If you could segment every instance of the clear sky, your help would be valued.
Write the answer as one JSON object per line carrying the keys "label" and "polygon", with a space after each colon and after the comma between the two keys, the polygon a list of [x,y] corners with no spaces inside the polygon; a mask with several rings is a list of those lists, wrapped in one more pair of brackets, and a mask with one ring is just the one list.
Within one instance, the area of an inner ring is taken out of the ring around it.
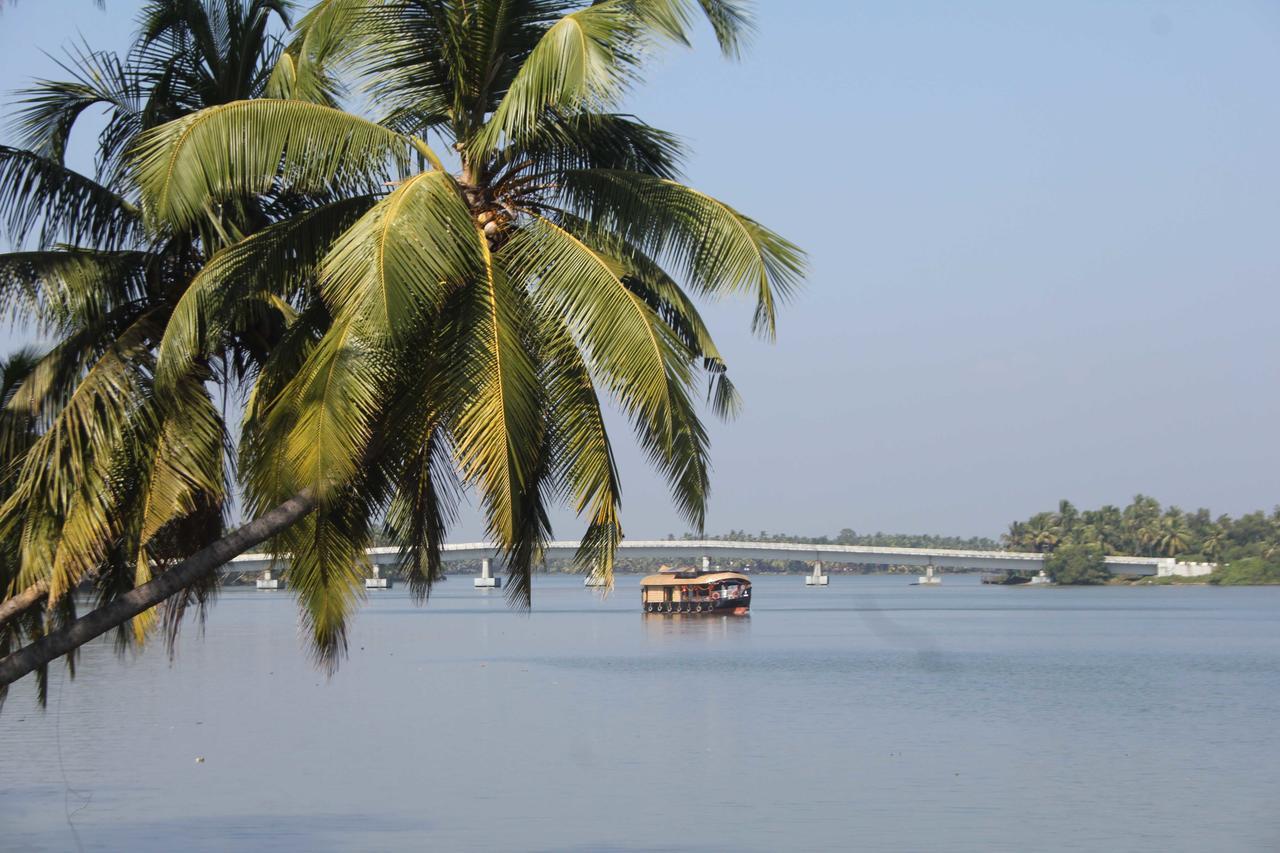
{"label": "clear sky", "polygon": [[[785,234],[811,252],[812,273],[802,296],[784,311],[775,345],[749,338],[749,307],[725,305],[707,312],[747,405],[738,422],[713,427],[715,479],[708,529],[830,534],[842,528],[996,535],[1012,520],[1069,498],[1081,505],[1125,502],[1139,491],[1173,504],[1235,514],[1280,503],[1280,335],[1280,5],[1271,0],[1006,2],[838,2],[759,0],[759,34],[744,61],[726,64],[705,38],[694,52],[670,51],[630,105],[643,119],[683,135],[693,148],[689,180]],[[108,0],[105,13],[88,0],[23,0],[0,13],[0,90],[57,70],[46,55],[81,35],[94,47],[124,47],[138,0]],[[618,425],[628,536],[658,536],[686,529]],[[458,537],[480,531],[469,515]]]}

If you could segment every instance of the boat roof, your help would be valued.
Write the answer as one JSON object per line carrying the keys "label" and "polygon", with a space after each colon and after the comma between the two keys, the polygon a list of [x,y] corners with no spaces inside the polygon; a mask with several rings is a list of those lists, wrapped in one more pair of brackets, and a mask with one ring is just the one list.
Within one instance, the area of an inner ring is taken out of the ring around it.
{"label": "boat roof", "polygon": [[743,574],[732,572],[709,572],[698,574],[692,577],[681,577],[668,573],[655,574],[646,576],[641,580],[641,586],[678,586],[703,584],[729,580],[736,580],[750,583],[750,578]]}

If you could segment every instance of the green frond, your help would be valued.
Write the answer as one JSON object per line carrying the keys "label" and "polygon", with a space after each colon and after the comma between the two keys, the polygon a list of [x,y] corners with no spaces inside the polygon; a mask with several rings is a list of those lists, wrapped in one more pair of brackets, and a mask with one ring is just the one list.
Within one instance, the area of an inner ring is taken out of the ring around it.
{"label": "green frond", "polygon": [[53,159],[28,151],[0,145],[0,216],[4,221],[11,240],[21,246],[35,233],[35,246],[45,248],[57,241],[92,245],[102,250],[130,245],[143,237],[142,223],[136,208],[119,194]]}
{"label": "green frond", "polygon": [[144,549],[170,522],[196,512],[205,502],[220,503],[225,496],[223,453],[227,440],[220,415],[203,384],[192,379],[173,385],[161,399],[166,418],[153,448],[148,448],[152,468],[139,515],[141,520],[139,543]]}
{"label": "green frond", "polygon": [[584,349],[593,374],[599,375],[628,413],[637,413],[657,432],[665,436],[670,431],[667,369],[682,370],[663,326],[656,314],[621,281],[624,269],[621,263],[594,250],[581,240],[546,219],[534,218],[518,232],[503,252],[503,262],[517,279],[526,282],[535,300],[548,305],[541,310],[559,315]]}
{"label": "green frond", "polygon": [[353,47],[352,33],[362,17],[363,5],[343,0],[326,0],[317,4],[298,22],[292,39],[280,55],[268,81],[266,93],[267,97],[301,100],[337,107],[342,87],[333,72],[340,65]]}
{"label": "green frond", "polygon": [[[54,506],[67,506],[82,482],[94,471],[94,459],[109,459],[112,447],[118,446],[131,416],[133,403],[144,396],[143,371],[150,367],[145,356],[150,344],[159,335],[155,313],[147,313],[130,325],[76,383],[67,401],[50,419],[48,425],[27,454],[17,483],[17,492],[27,498],[47,501]],[[20,390],[10,405],[29,403]],[[29,381],[40,379],[38,368]]]}
{"label": "green frond", "polygon": [[709,379],[709,387],[708,400],[715,415],[723,420],[732,420],[737,418],[741,413],[743,406],[743,400],[728,375],[726,370],[722,369],[718,371],[713,371]]}
{"label": "green frond", "polygon": [[331,107],[300,101],[264,99],[234,102],[205,109],[160,126],[141,135],[136,151],[136,175],[149,219],[184,229],[200,219],[209,205],[239,197],[264,194],[281,189],[295,192],[372,191],[393,169],[402,173],[408,167],[413,146],[409,139],[372,122]]}
{"label": "green frond", "polygon": [[707,502],[710,494],[710,472],[709,439],[684,382],[674,375],[670,381],[669,394],[671,401],[672,439],[664,444],[645,423],[633,418],[633,424],[639,442],[647,452],[651,461],[665,476],[671,489],[674,503],[696,533],[700,534],[704,526]]}
{"label": "green frond", "polygon": [[163,388],[189,373],[197,360],[216,351],[224,335],[235,327],[241,307],[248,301],[269,294],[288,300],[315,278],[321,260],[336,239],[376,203],[373,196],[361,195],[313,208],[281,222],[263,228],[243,240],[214,254],[195,276],[180,297],[167,324],[157,357],[157,381]]}
{"label": "green frond", "polygon": [[0,254],[0,309],[14,316],[33,321],[45,329],[70,330],[100,323],[109,314],[145,297],[147,289],[147,269],[152,257],[149,253],[138,251],[100,251],[67,247],[58,249]]}
{"label": "green frond", "polygon": [[623,282],[650,306],[692,354],[703,359],[709,369],[723,368],[723,359],[708,328],[694,303],[674,279],[652,258],[616,235],[585,220],[569,215],[561,215],[558,220],[561,227],[610,256],[618,259],[624,269]]}
{"label": "green frond", "polygon": [[443,371],[456,386],[452,393],[459,410],[451,429],[456,459],[466,481],[478,487],[485,509],[491,540],[509,552],[520,546],[520,499],[523,490],[534,483],[534,470],[541,442],[540,397],[534,363],[525,343],[529,309],[482,241],[485,264],[484,278],[464,292],[457,329]]}
{"label": "green frond", "polygon": [[282,449],[290,474],[288,484],[297,487],[312,486],[323,504],[351,482],[362,467],[374,420],[382,405],[382,394],[386,386],[383,376],[384,366],[370,346],[356,335],[351,322],[334,325],[310,353],[301,369],[284,388],[270,415],[276,433],[283,441]]}
{"label": "green frond", "polygon": [[575,557],[577,564],[611,587],[615,555],[623,534],[619,513],[621,502],[621,484],[598,396],[580,351],[566,329],[556,320],[547,319],[542,330],[546,354],[543,373],[548,395],[547,411],[552,435],[552,455],[578,514],[588,516],[588,526]]}
{"label": "green frond", "polygon": [[361,331],[376,340],[404,340],[420,328],[424,316],[437,314],[448,292],[483,274],[482,241],[452,179],[446,172],[430,171],[411,178],[377,204],[337,240],[320,268],[320,286],[335,318],[355,322]]}
{"label": "green frond", "polygon": [[679,174],[684,153],[682,144],[676,136],[648,125],[630,116],[613,113],[583,112],[570,115],[547,114],[533,130],[521,134],[500,154],[500,165],[527,164],[516,176],[522,178],[530,174],[552,180],[558,172],[568,169],[622,169],[673,179]]}
{"label": "green frond", "polygon": [[534,130],[548,111],[571,114],[585,110],[604,112],[617,103],[634,74],[636,58],[631,50],[638,31],[636,18],[623,0],[606,0],[566,15],[548,29],[522,64],[494,112],[469,146],[474,156],[497,149],[505,140],[515,139]]}
{"label": "green frond", "polygon": [[454,470],[450,451],[441,429],[432,429],[404,467],[396,485],[394,496],[387,513],[386,529],[400,549],[398,564],[401,575],[407,579],[414,599],[419,602],[425,600],[434,582],[444,577],[441,552],[448,526],[455,518],[460,489]]}
{"label": "green frond", "polygon": [[280,546],[290,554],[285,576],[299,603],[304,627],[311,639],[310,646],[317,662],[332,675],[347,647],[347,621],[364,595],[363,580],[367,573],[368,561],[365,551],[370,542],[367,508],[353,500],[337,499],[298,522],[281,537]]}
{"label": "green frond", "polygon": [[776,331],[776,304],[794,291],[805,274],[805,255],[798,247],[720,201],[676,182],[618,170],[570,170],[560,175],[560,189],[574,213],[613,233],[654,257],[665,259],[680,269],[689,287],[706,295],[746,294],[757,300],[753,329],[771,339]]}
{"label": "green frond", "polygon": [[[152,576],[152,563],[157,560],[159,539],[165,531],[210,506],[221,506],[226,496],[224,470],[225,430],[215,405],[201,382],[191,379],[174,385],[162,398],[164,422],[152,446],[145,447],[140,454],[142,467],[150,467],[140,501],[131,500],[122,510],[126,513],[136,513],[137,541],[134,586],[148,582]],[[154,607],[132,620],[133,641],[138,644],[143,643],[157,621]],[[189,553],[205,543],[199,540],[182,543]]]}
{"label": "green frond", "polygon": [[266,512],[298,491],[288,460],[281,450],[292,426],[290,400],[286,392],[291,381],[300,376],[332,323],[322,300],[312,300],[284,330],[260,366],[248,392],[243,410],[237,467],[242,485],[245,512],[258,515]]}
{"label": "green frond", "polygon": [[137,320],[137,311],[125,309],[66,333],[39,357],[26,377],[12,392],[6,408],[32,420],[43,433],[56,414],[72,398],[82,377],[99,358],[112,349],[118,337]]}
{"label": "green frond", "polygon": [[[51,564],[42,562],[49,546],[45,541],[27,537],[24,542],[22,582],[28,584],[44,578],[49,582],[49,602],[56,602],[71,592],[106,561],[112,545],[120,533],[119,517],[114,511],[114,497],[111,483],[107,476],[110,459],[98,459],[96,465],[88,469],[72,495],[57,533]],[[30,511],[41,514],[50,512],[45,507],[31,506]],[[47,530],[43,524],[31,530]]]}
{"label": "green frond", "polygon": [[100,167],[109,167],[113,158],[110,149],[118,143],[125,143],[141,128],[143,96],[137,69],[129,66],[113,53],[105,51],[93,51],[81,46],[72,46],[58,64],[69,80],[38,80],[18,94],[13,124],[20,146],[59,164],[63,164],[69,139],[78,119],[88,111],[106,112],[107,122],[99,137],[104,144],[99,153]]}

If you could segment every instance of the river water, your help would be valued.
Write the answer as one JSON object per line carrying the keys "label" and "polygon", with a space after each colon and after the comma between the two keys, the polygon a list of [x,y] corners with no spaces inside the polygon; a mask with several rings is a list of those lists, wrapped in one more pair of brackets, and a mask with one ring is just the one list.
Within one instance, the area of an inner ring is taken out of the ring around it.
{"label": "river water", "polygon": [[299,640],[293,600],[285,594],[228,589],[213,608],[204,635],[189,626],[172,667],[160,647],[122,662],[105,642],[86,649],[77,679],[53,673],[48,711],[37,711],[29,684],[14,689],[0,715],[0,848],[19,850],[441,850],[1280,851],[1280,588],[1012,588],[979,586],[976,576],[948,576],[940,588],[911,587],[903,576],[835,577],[829,589],[806,589],[799,576],[758,578],[750,618],[642,616],[636,577],[623,577],[614,596],[602,601],[572,577],[539,578],[532,613],[512,612],[499,594],[475,591],[465,576],[440,584],[426,608],[416,608],[400,590],[372,595],[355,622],[350,657],[332,680],[316,672]]}

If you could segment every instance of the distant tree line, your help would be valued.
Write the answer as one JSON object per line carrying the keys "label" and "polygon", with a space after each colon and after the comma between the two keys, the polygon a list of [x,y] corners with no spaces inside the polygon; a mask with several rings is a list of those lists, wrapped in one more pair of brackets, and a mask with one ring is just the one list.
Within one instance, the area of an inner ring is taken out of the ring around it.
{"label": "distant tree line", "polygon": [[1000,538],[1007,549],[1017,551],[1052,552],[1064,545],[1092,546],[1109,555],[1118,554],[1154,557],[1174,557],[1186,561],[1230,562],[1251,558],[1270,562],[1280,559],[1280,506],[1268,514],[1261,510],[1234,518],[1228,515],[1213,516],[1207,508],[1188,513],[1176,506],[1163,507],[1155,498],[1139,494],[1124,508],[1108,505],[1093,510],[1079,510],[1069,500],[1060,501],[1057,511],[1037,513],[1025,521],[1014,521]]}

